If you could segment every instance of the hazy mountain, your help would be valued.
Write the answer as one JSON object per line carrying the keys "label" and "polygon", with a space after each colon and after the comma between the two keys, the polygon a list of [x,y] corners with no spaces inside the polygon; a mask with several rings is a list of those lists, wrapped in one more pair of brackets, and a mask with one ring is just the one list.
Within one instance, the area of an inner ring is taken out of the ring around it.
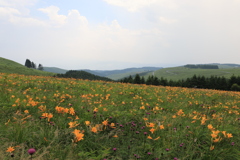
{"label": "hazy mountain", "polygon": [[[163,67],[142,67],[140,68],[130,68],[115,70],[95,70],[83,69],[79,69],[78,71],[82,70],[95,75],[103,77],[107,77],[111,79],[117,80],[130,75],[140,74],[143,73],[150,72],[161,69]],[[46,71],[56,73],[63,74],[67,72],[69,70],[62,69],[55,67],[44,67],[44,71]]]}
{"label": "hazy mountain", "polygon": [[124,74],[129,73],[129,75],[131,74],[135,74],[149,71],[153,71],[163,68],[161,67],[143,67],[139,68],[129,68],[118,70],[92,70],[84,69],[84,71],[88,71],[87,72],[101,76],[107,77],[111,76],[110,77],[113,75]]}

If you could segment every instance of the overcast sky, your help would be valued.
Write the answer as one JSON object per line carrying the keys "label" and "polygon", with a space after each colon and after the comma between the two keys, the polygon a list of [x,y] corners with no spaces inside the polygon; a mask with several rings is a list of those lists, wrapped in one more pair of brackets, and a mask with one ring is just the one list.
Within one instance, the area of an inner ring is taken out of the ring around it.
{"label": "overcast sky", "polygon": [[37,64],[41,63],[44,66],[53,67],[57,67],[65,69],[122,69],[132,67],[154,66],[163,67],[177,66],[186,64],[213,63],[235,63],[240,64],[240,0],[66,0],[0,0],[0,57],[6,58],[24,64],[26,59],[29,59]]}

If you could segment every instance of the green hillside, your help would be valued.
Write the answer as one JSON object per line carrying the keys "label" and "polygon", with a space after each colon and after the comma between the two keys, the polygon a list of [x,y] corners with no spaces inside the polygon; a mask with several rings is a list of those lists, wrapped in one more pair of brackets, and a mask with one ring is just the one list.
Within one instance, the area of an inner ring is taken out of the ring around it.
{"label": "green hillside", "polygon": [[85,71],[81,71],[72,70],[68,71],[64,74],[59,74],[55,75],[58,77],[69,78],[84,79],[87,80],[85,79],[90,80],[97,80],[108,81],[112,81],[112,80],[106,77],[103,77],[92,74]]}
{"label": "green hillside", "polygon": [[53,73],[47,72],[34,69],[25,67],[24,65],[18,63],[11,60],[10,60],[0,57],[0,73],[13,73],[27,75],[31,75],[48,76],[52,76],[55,74]]}
{"label": "green hillside", "polygon": [[145,74],[144,77],[146,78],[149,76],[153,75],[159,77],[157,78],[163,77],[169,80],[171,79],[173,80],[177,80],[189,78],[193,76],[195,73],[198,77],[198,75],[202,75],[206,77],[210,77],[211,75],[216,76],[223,76],[227,78],[230,78],[233,74],[237,76],[240,76],[240,68],[236,68],[212,69],[193,69],[182,67],[173,67],[171,68],[166,68],[162,69],[149,73]]}
{"label": "green hillside", "polygon": [[117,70],[113,72],[112,73],[112,74],[106,76],[106,77],[116,80],[122,79],[122,78],[130,76],[130,75],[135,76],[137,74],[148,74],[146,73],[151,72],[159,69],[162,67],[143,67],[141,68],[130,68],[122,70],[119,70],[117,73]]}
{"label": "green hillside", "polygon": [[44,69],[44,71],[55,73],[62,74],[66,73],[68,70],[63,69],[55,67],[43,67]]}
{"label": "green hillside", "polygon": [[171,87],[139,85],[83,80],[76,79],[35,76],[19,76],[16,74],[3,74],[0,74],[0,87],[1,91],[0,98],[0,159],[5,160],[240,160],[240,134],[239,130],[240,118],[240,92],[229,92],[216,90],[198,89],[196,88],[192,89],[177,87]]}

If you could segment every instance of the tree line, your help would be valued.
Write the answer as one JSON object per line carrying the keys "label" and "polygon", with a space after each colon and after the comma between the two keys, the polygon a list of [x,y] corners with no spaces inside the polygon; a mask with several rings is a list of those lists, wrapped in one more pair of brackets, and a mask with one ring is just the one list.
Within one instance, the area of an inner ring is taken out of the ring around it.
{"label": "tree line", "polygon": [[150,76],[146,79],[142,76],[141,78],[138,73],[134,77],[130,75],[129,77],[126,77],[120,80],[119,81],[119,82],[126,83],[139,84],[154,85],[158,86],[159,85],[166,86],[181,87],[194,88],[213,89],[221,90],[236,91],[240,91],[240,76],[237,76],[233,75],[229,78],[214,76],[209,77],[193,75],[192,77],[185,79],[175,81],[166,79],[162,77],[160,78],[159,78],[155,76]]}
{"label": "tree line", "polygon": [[70,70],[68,71],[64,74],[58,74],[54,77],[69,78],[83,79],[94,80],[110,81],[114,81],[106,77],[103,77],[92,74],[85,71]]}
{"label": "tree line", "polygon": [[29,60],[30,59],[26,59],[25,64],[26,67],[40,70],[44,70],[42,63],[41,65],[40,63],[37,68],[36,62],[35,64],[34,62]]}
{"label": "tree line", "polygon": [[219,69],[218,65],[206,65],[208,64],[204,65],[202,64],[196,65],[192,64],[188,64],[183,67],[197,69],[197,68],[204,69]]}

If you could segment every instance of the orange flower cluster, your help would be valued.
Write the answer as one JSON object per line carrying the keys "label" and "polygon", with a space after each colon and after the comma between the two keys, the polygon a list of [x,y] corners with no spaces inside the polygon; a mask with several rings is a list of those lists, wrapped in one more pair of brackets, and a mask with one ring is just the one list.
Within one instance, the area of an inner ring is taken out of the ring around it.
{"label": "orange flower cluster", "polygon": [[73,107],[69,108],[67,108],[56,106],[55,109],[57,112],[58,113],[68,113],[72,115],[75,115],[75,111]]}
{"label": "orange flower cluster", "polygon": [[212,141],[216,143],[216,142],[220,142],[222,139],[219,134],[220,133],[222,133],[223,134],[225,138],[232,138],[233,137],[231,133],[226,133],[226,131],[224,131],[214,130],[216,129],[210,124],[207,126],[210,131],[211,129],[212,135],[211,133]]}
{"label": "orange flower cluster", "polygon": [[42,117],[44,118],[48,118],[48,121],[50,121],[50,120],[53,116],[53,114],[49,113],[42,113]]}
{"label": "orange flower cluster", "polygon": [[84,138],[84,133],[83,135],[84,131],[81,131],[77,129],[76,129],[71,133],[74,133],[75,137],[74,142],[77,142],[84,139],[83,136]]}
{"label": "orange flower cluster", "polygon": [[73,128],[79,125],[78,123],[77,125],[77,121],[73,121],[75,122],[69,122],[68,125],[69,123],[69,128]]}
{"label": "orange flower cluster", "polygon": [[15,150],[14,147],[8,147],[6,152],[10,152],[10,153],[14,151]]}

